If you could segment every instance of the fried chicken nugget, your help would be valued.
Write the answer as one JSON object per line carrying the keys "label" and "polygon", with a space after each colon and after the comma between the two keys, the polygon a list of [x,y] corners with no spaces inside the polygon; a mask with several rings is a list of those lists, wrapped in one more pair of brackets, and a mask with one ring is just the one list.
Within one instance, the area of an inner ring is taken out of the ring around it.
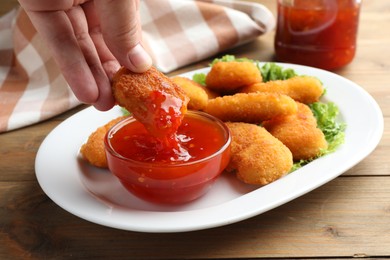
{"label": "fried chicken nugget", "polygon": [[211,89],[220,93],[230,93],[239,88],[256,83],[261,82],[262,78],[261,74],[259,70],[255,64],[251,62],[240,62],[233,61],[229,62],[218,62],[214,64],[211,68],[210,72],[206,75],[206,83],[207,87]]}
{"label": "fried chicken nugget", "polygon": [[292,155],[289,149],[281,142],[262,127],[252,124],[236,122],[238,123],[227,122],[226,124],[231,132],[232,136],[231,151],[231,160],[228,166],[227,171],[235,172],[238,179],[239,179],[248,184],[265,185],[270,183],[278,179],[288,173],[291,169],[293,165]]}
{"label": "fried chicken nugget", "polygon": [[104,143],[104,138],[109,129],[114,125],[126,117],[122,116],[112,120],[106,124],[96,129],[88,138],[87,142],[82,145],[80,149],[80,152],[83,158],[87,161],[92,165],[103,168],[108,168],[105,152]]}
{"label": "fried chicken nugget", "polygon": [[123,67],[114,75],[112,87],[114,97],[119,105],[125,107],[136,119],[142,123],[151,134],[159,138],[170,136],[175,133],[177,129],[180,125],[183,117],[187,109],[188,98],[183,90],[169,78],[159,71],[154,67],[143,73],[135,73]]}
{"label": "fried chicken nugget", "polygon": [[275,93],[267,93],[258,92],[254,93],[239,93],[229,96],[218,97],[214,99],[209,100],[208,104],[205,110],[205,112],[217,117],[223,121],[254,123],[260,123],[265,120],[268,120],[276,116],[292,114],[296,113],[297,109],[297,105],[295,101],[288,96]]}
{"label": "fried chicken nugget", "polygon": [[173,82],[174,82],[183,89],[186,94],[189,98],[188,106],[187,104],[188,109],[197,110],[204,110],[207,105],[209,99],[214,98],[218,96],[218,94],[217,94],[198,83],[188,78],[183,77],[179,76],[176,76],[171,78]]}
{"label": "fried chicken nugget", "polygon": [[326,149],[328,145],[323,133],[317,126],[316,120],[312,112],[308,106],[298,102],[298,110],[296,114],[274,118],[268,121],[263,122],[262,126],[268,130],[271,134],[277,138],[291,150],[293,157],[296,161],[303,159],[305,160],[314,158],[318,156],[322,149]]}
{"label": "fried chicken nugget", "polygon": [[284,94],[289,96],[295,100],[302,103],[308,104],[319,101],[319,99],[323,93],[324,89],[321,82],[318,78],[310,76],[298,76],[285,80],[279,80],[257,83],[244,87],[240,91],[241,93],[264,92],[268,92]]}

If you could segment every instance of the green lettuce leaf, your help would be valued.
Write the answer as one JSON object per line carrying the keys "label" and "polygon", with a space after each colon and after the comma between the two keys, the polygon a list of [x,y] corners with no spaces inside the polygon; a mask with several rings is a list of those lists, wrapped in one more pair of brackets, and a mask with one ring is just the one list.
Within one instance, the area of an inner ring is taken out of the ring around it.
{"label": "green lettuce leaf", "polygon": [[337,119],[339,112],[337,105],[332,102],[325,103],[321,102],[316,102],[309,105],[313,113],[317,120],[317,124],[324,134],[326,139],[328,143],[328,148],[325,154],[333,152],[343,143],[345,138],[345,134],[346,124],[338,122]]}
{"label": "green lettuce leaf", "polygon": [[127,108],[122,107],[121,106],[121,111],[123,116],[128,116],[132,114],[126,109]]}
{"label": "green lettuce leaf", "polygon": [[259,67],[262,77],[264,82],[275,80],[283,80],[288,79],[292,77],[297,76],[297,73],[292,69],[285,69],[282,67],[274,63],[270,62],[269,63],[265,63],[262,67]]}
{"label": "green lettuce leaf", "polygon": [[195,73],[192,78],[192,80],[204,86],[206,85],[206,74],[204,73]]}
{"label": "green lettuce leaf", "polygon": [[245,58],[237,58],[233,55],[225,55],[220,58],[218,58],[214,59],[210,65],[211,66],[218,62],[233,62],[231,61],[240,62],[253,62],[257,63],[257,62],[251,59]]}

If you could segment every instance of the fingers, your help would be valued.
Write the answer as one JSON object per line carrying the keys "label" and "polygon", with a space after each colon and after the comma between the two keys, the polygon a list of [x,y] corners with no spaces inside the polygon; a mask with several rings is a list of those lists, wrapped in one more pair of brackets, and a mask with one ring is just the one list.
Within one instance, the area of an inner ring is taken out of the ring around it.
{"label": "fingers", "polygon": [[138,13],[139,1],[137,0],[117,0],[113,1],[101,0],[95,0],[94,2],[100,21],[106,21],[100,24],[105,41],[108,47],[121,64],[126,67],[135,72],[143,72],[150,68],[152,61],[149,55],[141,45],[141,32],[140,21]]}
{"label": "fingers", "polygon": [[99,95],[95,80],[90,70],[73,32],[71,24],[65,12],[35,12],[27,11],[28,14],[32,22],[51,51],[52,55],[59,67],[64,77],[72,89],[77,98],[82,102],[90,104],[95,103]]}
{"label": "fingers", "polygon": [[67,12],[27,12],[32,22],[49,48],[64,77],[77,98],[82,102],[88,104],[93,104],[98,110],[108,110],[115,104],[112,96],[110,82],[101,64],[92,41],[86,32],[86,22],[82,15],[82,11],[78,7],[72,9]]}
{"label": "fingers", "polygon": [[21,5],[25,10],[34,11],[50,11],[63,10],[67,10],[71,8],[73,6],[74,2],[73,0],[63,0],[59,1],[47,0],[33,0],[35,1],[27,0],[18,0]]}
{"label": "fingers", "polygon": [[114,104],[114,99],[112,95],[111,86],[110,81],[104,69],[93,40],[91,38],[88,30],[88,26],[84,12],[81,6],[77,6],[70,9],[66,13],[72,25],[75,37],[87,63],[90,70],[95,80],[98,90],[99,95],[97,99],[94,103],[95,107],[100,110],[107,110],[111,108]]}
{"label": "fingers", "polygon": [[18,0],[26,11],[40,35],[47,44],[65,79],[78,99],[82,102],[93,105],[100,110],[109,110],[114,104],[111,88],[110,79],[119,68],[121,64],[135,72],[144,72],[152,66],[152,60],[141,44],[141,31],[138,10],[139,0],[97,0],[93,1],[83,0],[64,0],[60,1],[44,0],[36,0],[33,5],[30,0]]}
{"label": "fingers", "polygon": [[88,28],[89,34],[95,46],[100,59],[100,61],[107,75],[111,79],[115,73],[119,70],[120,66],[118,61],[111,52],[108,48],[103,38],[100,26],[100,22],[95,9],[93,1],[89,1],[83,5],[84,12],[88,23]]}

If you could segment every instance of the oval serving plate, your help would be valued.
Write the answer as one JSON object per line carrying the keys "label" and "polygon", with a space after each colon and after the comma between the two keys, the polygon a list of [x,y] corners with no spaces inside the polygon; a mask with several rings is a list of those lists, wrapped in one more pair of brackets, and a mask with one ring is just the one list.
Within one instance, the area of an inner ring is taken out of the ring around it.
{"label": "oval serving plate", "polygon": [[[100,112],[91,107],[77,113],[58,125],[43,141],[37,154],[35,165],[37,179],[44,192],[58,205],[67,211],[83,219],[102,225],[125,230],[145,232],[179,232],[205,229],[234,223],[262,213],[288,202],[330,181],[357,164],[371,153],[378,144],[383,133],[383,116],[378,104],[365,90],[356,84],[342,77],[327,71],[304,66],[280,63],[285,68],[292,68],[299,74],[316,76],[322,81],[327,91],[323,101],[333,101],[339,108],[341,121],[347,124],[345,143],[335,152],[315,160],[296,171],[264,187],[251,186],[240,182],[232,174],[224,174],[207,194],[194,202],[178,206],[169,206],[152,204],[141,200],[128,193],[108,170],[92,167],[79,158],[79,150],[81,146],[95,129],[121,114],[120,108],[116,107],[107,112]],[[205,68],[181,75],[191,78],[194,73],[207,72],[210,68]]]}

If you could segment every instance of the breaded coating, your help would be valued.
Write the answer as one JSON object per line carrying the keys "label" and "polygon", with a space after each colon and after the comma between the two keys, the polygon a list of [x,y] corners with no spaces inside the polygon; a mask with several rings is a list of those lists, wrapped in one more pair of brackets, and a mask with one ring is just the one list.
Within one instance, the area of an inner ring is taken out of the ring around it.
{"label": "breaded coating", "polygon": [[318,156],[322,149],[326,149],[328,145],[323,133],[317,126],[316,120],[312,112],[308,106],[298,102],[298,110],[296,114],[274,118],[268,121],[263,122],[262,126],[266,128],[269,132],[287,146],[292,152],[294,160],[297,161],[303,159],[305,160],[314,158]]}
{"label": "breaded coating", "polygon": [[183,77],[179,76],[176,76],[171,78],[174,83],[181,87],[189,98],[188,106],[187,104],[188,109],[197,110],[204,110],[207,105],[209,99],[214,98],[218,96],[218,94],[217,94],[198,83],[188,78]]}
{"label": "breaded coating", "polygon": [[136,119],[142,123],[151,134],[159,138],[163,138],[174,134],[181,123],[183,117],[187,109],[188,98],[183,90],[169,78],[153,67],[143,73],[135,73],[123,67],[114,75],[112,87],[113,94],[118,104],[126,108]]}
{"label": "breaded coating", "polygon": [[227,122],[226,124],[231,132],[232,136],[231,151],[231,160],[226,171],[236,172],[237,178],[248,184],[265,185],[270,183],[278,179],[288,173],[291,169],[293,165],[292,155],[289,149],[281,142],[273,136],[266,130],[262,127],[253,124],[243,123],[235,123]]}
{"label": "breaded coating", "polygon": [[241,88],[240,92],[244,93],[261,92],[268,92],[284,94],[289,96],[295,100],[304,104],[308,104],[319,101],[319,99],[323,93],[324,89],[321,82],[318,78],[310,76],[297,76],[286,80],[278,80],[259,83],[254,84]]}
{"label": "breaded coating", "polygon": [[240,88],[249,85],[257,83],[262,81],[262,77],[260,71],[254,63],[250,62],[240,62],[232,61],[230,62],[218,62],[214,64],[211,68],[210,72],[206,75],[206,83],[207,87],[220,93],[231,93]]}
{"label": "breaded coating", "polygon": [[254,123],[260,123],[265,120],[268,120],[277,116],[297,113],[297,105],[295,101],[288,96],[274,93],[265,93],[257,92],[255,93],[239,93],[229,96],[224,96],[209,100],[208,104],[205,110],[205,112],[217,117],[223,121]]}
{"label": "breaded coating", "polygon": [[113,126],[120,121],[126,117],[122,116],[112,120],[106,124],[96,129],[88,138],[87,142],[83,144],[80,150],[82,157],[92,165],[103,168],[108,168],[105,152],[104,142],[104,138],[109,129]]}

